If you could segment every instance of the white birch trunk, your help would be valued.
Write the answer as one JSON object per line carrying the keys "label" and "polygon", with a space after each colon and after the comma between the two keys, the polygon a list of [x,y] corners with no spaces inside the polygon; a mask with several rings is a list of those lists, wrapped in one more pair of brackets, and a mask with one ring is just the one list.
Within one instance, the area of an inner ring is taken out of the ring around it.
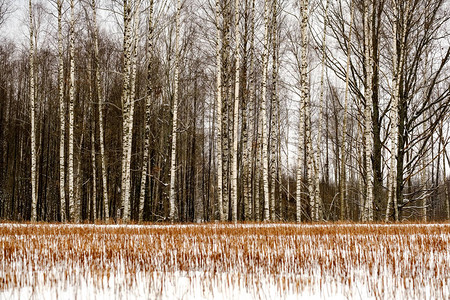
{"label": "white birch trunk", "polygon": [[314,183],[314,176],[313,171],[314,159],[312,147],[311,126],[311,114],[309,92],[308,93],[308,98],[305,99],[305,124],[306,146],[307,172],[307,184],[308,196],[310,201],[311,215],[311,221],[318,221],[315,219],[316,213],[315,209],[316,207],[314,200],[314,193],[315,191],[313,181]]}
{"label": "white birch trunk", "polygon": [[237,222],[238,182],[238,167],[237,163],[238,151],[238,136],[239,114],[239,108],[240,68],[240,35],[239,22],[240,2],[239,0],[235,0],[235,58],[236,62],[235,83],[234,105],[233,120],[233,144],[232,153],[231,186],[231,211],[232,221]]}
{"label": "white birch trunk", "polygon": [[[297,222],[301,222],[301,195],[302,191],[301,186],[301,179],[302,175],[301,168],[301,164],[303,152],[303,143],[304,137],[306,137],[307,157],[308,163],[307,161],[309,177],[312,170],[310,165],[312,160],[308,157],[311,152],[311,146],[308,147],[309,134],[309,130],[307,125],[309,121],[309,98],[308,75],[307,76],[308,68],[307,56],[308,38],[308,0],[301,0],[300,6],[301,14],[301,45],[300,88],[300,112],[299,125],[300,129],[299,136],[297,182],[297,209],[296,213],[297,217]],[[308,178],[308,192],[312,194],[309,188],[310,184],[310,178]]]}
{"label": "white birch trunk", "polygon": [[301,92],[300,98],[304,105],[304,113],[305,117],[304,128],[304,132],[306,139],[306,146],[307,184],[307,188],[311,211],[311,220],[316,222],[316,206],[314,196],[315,191],[314,186],[314,176],[313,172],[314,158],[312,147],[311,112],[311,103],[309,91],[308,74],[308,21],[309,17],[308,6],[309,5],[308,0],[303,0],[301,6],[302,19],[301,30],[301,80],[300,84]]}
{"label": "white birch trunk", "polygon": [[[307,190],[309,199],[313,196],[312,175],[312,162],[311,131],[310,97],[309,93],[308,76],[308,26],[309,16],[308,7],[309,5],[308,0],[302,0],[301,5],[301,81],[300,83],[301,93],[300,97],[303,104],[304,114],[304,123],[303,121],[306,152],[307,180]],[[314,204],[310,202],[312,210],[312,215],[314,215]]]}
{"label": "white birch trunk", "polygon": [[59,169],[59,185],[60,207],[61,221],[63,222],[67,220],[66,213],[65,190],[65,112],[64,89],[64,70],[62,30],[62,0],[57,0],[58,22],[58,84],[59,100],[60,134]]}
{"label": "white birch trunk", "polygon": [[365,139],[366,145],[365,149],[366,169],[366,196],[362,219],[364,221],[373,221],[373,195],[374,179],[372,165],[373,143],[372,114],[372,56],[371,49],[372,45],[371,38],[371,26],[369,20],[370,15],[371,17],[370,0],[364,0],[364,26],[365,60],[365,65],[367,76],[366,75],[365,96],[365,109],[364,113],[365,131]]}
{"label": "white birch trunk", "polygon": [[37,221],[37,193],[36,158],[37,154],[36,152],[35,113],[36,105],[35,101],[34,62],[34,31],[32,5],[32,1],[30,0],[29,3],[29,9],[30,31],[30,41],[29,60],[30,68],[29,72],[30,88],[29,95],[30,99],[30,103],[31,133],[31,194],[32,198],[31,205],[31,221]]}
{"label": "white birch trunk", "polygon": [[231,44],[231,20],[232,16],[231,11],[231,0],[225,1],[222,9],[223,19],[223,34],[222,39],[223,71],[224,77],[222,85],[223,89],[222,110],[222,134],[223,174],[223,212],[226,220],[229,220],[230,216],[230,212],[229,208],[230,204],[230,174],[231,169],[230,162],[230,146],[232,134],[231,112],[230,112],[232,89],[232,60],[230,52]]}
{"label": "white birch trunk", "polygon": [[216,0],[215,7],[215,18],[217,30],[216,31],[217,36],[216,47],[216,116],[216,143],[217,179],[217,205],[219,216],[220,221],[225,221],[225,217],[223,209],[223,169],[222,136],[222,70],[221,37],[221,31],[220,26],[219,15],[220,5],[219,0]]}
{"label": "white birch trunk", "polygon": [[[123,110],[122,146],[122,167],[121,190],[121,209],[124,211],[122,216],[125,221],[129,220],[129,209],[130,203],[129,186],[130,180],[129,171],[131,162],[128,159],[129,148],[131,148],[131,137],[129,136],[130,126],[132,100],[130,95],[131,85],[132,53],[133,55],[132,36],[132,25],[131,12],[132,10],[131,5],[128,0],[124,0],[124,46],[123,53],[124,57],[123,76],[124,78],[122,98]],[[120,209],[117,213],[117,217],[120,218]]]}
{"label": "white birch trunk", "polygon": [[255,144],[256,149],[255,153],[256,159],[255,175],[254,198],[254,212],[256,221],[261,221],[261,213],[260,209],[261,205],[260,206],[261,200],[260,196],[261,174],[262,150],[261,146],[262,138],[262,118],[261,111],[257,112],[257,109],[255,112],[257,115],[256,126],[258,131]]}
{"label": "white birch trunk", "polygon": [[278,138],[277,140],[278,130],[277,128],[278,124],[277,120],[279,106],[278,108],[277,82],[278,78],[277,51],[277,0],[272,0],[272,18],[271,22],[272,50],[272,78],[271,117],[270,140],[270,147],[271,149],[270,160],[270,217],[271,221],[275,221],[276,217],[276,212],[275,208],[276,204],[276,192],[277,156],[277,148]]}
{"label": "white birch trunk", "polygon": [[261,130],[262,134],[262,153],[263,175],[264,201],[264,206],[263,221],[269,221],[270,216],[269,213],[269,198],[270,200],[268,166],[267,127],[266,103],[267,95],[267,81],[268,63],[269,41],[270,24],[269,9],[269,5],[268,0],[264,0],[264,17],[265,25],[264,42],[264,46],[262,58],[263,75],[262,82],[262,94],[261,109],[260,111],[262,119],[262,126]]}
{"label": "white birch trunk", "polygon": [[302,195],[302,169],[304,142],[304,104],[301,100],[299,111],[299,123],[298,146],[297,164],[296,185],[296,221],[301,223],[302,219],[302,205],[301,201]]}
{"label": "white birch trunk", "polygon": [[175,190],[176,168],[176,156],[177,134],[177,126],[178,104],[179,65],[180,63],[179,43],[180,35],[180,22],[181,0],[177,0],[176,26],[175,59],[175,69],[174,88],[173,109],[172,132],[171,155],[170,183],[169,206],[169,218],[172,222],[176,219],[175,210]]}
{"label": "white birch trunk", "polygon": [[[128,150],[127,149],[129,141],[128,138],[128,122],[130,111],[130,103],[129,96],[131,65],[131,27],[131,8],[127,0],[124,0],[124,45],[123,54],[124,58],[123,75],[124,78],[123,83],[122,102],[123,108],[123,117],[122,140],[122,157],[121,168],[122,172],[121,185],[121,207],[123,208],[128,205],[127,176],[127,170],[128,166],[127,157]],[[117,218],[120,218],[120,208],[117,212]],[[126,214],[124,214],[125,218]]]}
{"label": "white birch trunk", "polygon": [[75,53],[74,46],[75,40],[74,27],[75,23],[74,8],[74,0],[71,0],[70,3],[71,10],[70,33],[70,51],[69,49],[70,55],[70,76],[69,99],[69,136],[68,169],[68,176],[69,184],[68,182],[69,192],[69,207],[70,215],[69,219],[73,222],[79,222],[80,218],[80,208],[78,199],[79,198],[75,199],[74,187],[74,107],[75,85],[75,66],[74,57]]}
{"label": "white birch trunk", "polygon": [[129,107],[129,112],[127,115],[127,123],[126,144],[126,173],[125,192],[124,213],[123,217],[125,221],[129,221],[131,218],[131,162],[133,130],[134,108],[135,95],[136,85],[137,63],[137,52],[138,34],[139,12],[139,1],[136,8],[135,6],[134,18],[133,31],[133,36],[131,44],[131,67],[130,80]]}

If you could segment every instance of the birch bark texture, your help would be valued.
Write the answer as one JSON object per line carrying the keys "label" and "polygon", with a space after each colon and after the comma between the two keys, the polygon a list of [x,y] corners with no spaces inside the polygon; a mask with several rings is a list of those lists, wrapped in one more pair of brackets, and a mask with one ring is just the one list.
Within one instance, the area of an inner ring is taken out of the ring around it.
{"label": "birch bark texture", "polygon": [[239,27],[240,13],[240,0],[235,0],[235,62],[236,66],[235,77],[234,108],[233,117],[233,139],[232,158],[231,181],[231,209],[232,221],[237,222],[238,183],[238,137],[239,115],[239,105],[240,71],[240,31]]}
{"label": "birch bark texture", "polygon": [[32,2],[33,1],[29,0],[29,11],[30,33],[29,65],[30,63],[29,72],[30,89],[29,92],[30,104],[31,138],[31,197],[32,195],[31,204],[31,221],[37,221],[37,197],[36,164],[37,166],[36,159],[37,155],[36,150],[36,140],[35,117],[36,106],[35,91],[35,86],[34,63],[34,30],[33,17]]}
{"label": "birch bark texture", "polygon": [[58,89],[59,103],[60,137],[59,160],[59,187],[60,205],[60,209],[61,221],[63,222],[67,220],[66,212],[65,191],[65,123],[65,111],[64,88],[64,68],[62,26],[62,0],[57,0],[58,26]]}
{"label": "birch bark texture", "polygon": [[264,20],[265,24],[264,41],[264,46],[262,58],[262,65],[263,69],[262,80],[261,107],[260,111],[262,122],[262,126],[261,130],[262,134],[262,153],[263,175],[264,206],[263,211],[263,221],[269,221],[270,217],[269,208],[269,202],[270,196],[269,185],[268,162],[268,153],[267,136],[268,138],[267,129],[267,117],[266,113],[267,89],[268,56],[269,54],[269,37],[271,22],[270,17],[270,13],[269,0],[264,0]]}
{"label": "birch bark texture", "polygon": [[306,182],[311,214],[311,220],[315,222],[315,216],[314,189],[313,182],[314,178],[313,171],[314,157],[312,148],[311,111],[311,104],[309,91],[308,72],[308,44],[309,38],[308,33],[309,11],[309,4],[307,0],[302,0],[301,7],[301,61],[300,98],[301,103],[303,103],[304,115],[304,138],[306,150],[306,159],[307,175]]}
{"label": "birch bark texture", "polygon": [[[300,44],[301,51],[300,82],[300,105],[299,130],[298,153],[297,178],[296,213],[297,222],[301,222],[302,206],[301,208],[302,180],[302,174],[301,170],[302,158],[304,147],[304,139],[308,140],[308,131],[305,125],[308,121],[308,113],[307,109],[309,98],[308,73],[308,61],[307,63],[308,55],[308,21],[309,17],[308,8],[308,0],[301,0],[300,5],[300,12],[301,18],[300,22],[301,38],[301,46]],[[310,153],[311,148],[306,151]]]}
{"label": "birch bark texture", "polygon": [[277,38],[278,31],[277,16],[278,4],[277,0],[272,0],[271,36],[272,42],[272,87],[271,104],[270,147],[270,217],[271,221],[275,221],[276,217],[276,203],[277,165],[278,127],[278,112],[279,108],[278,89],[278,60],[277,53],[278,49]]}
{"label": "birch bark texture", "polygon": [[130,218],[130,167],[131,162],[129,158],[129,153],[131,150],[132,137],[130,133],[130,129],[132,132],[132,111],[133,99],[131,99],[131,88],[132,66],[133,60],[131,56],[133,55],[132,28],[132,8],[131,1],[125,0],[123,2],[124,16],[124,28],[123,55],[124,59],[123,68],[123,80],[122,103],[123,107],[122,150],[122,166],[121,189],[121,209],[117,211],[117,216],[118,218],[122,217],[124,221],[128,221]]}
{"label": "birch bark texture", "polygon": [[70,22],[70,31],[69,35],[70,39],[69,48],[70,59],[69,64],[70,81],[69,92],[69,133],[68,166],[68,175],[69,201],[70,221],[75,222],[79,222],[80,220],[81,209],[80,208],[79,197],[76,197],[74,190],[74,120],[74,112],[75,90],[75,63],[74,59],[75,53],[75,23],[74,0],[70,0],[70,9],[71,13]]}
{"label": "birch bark texture", "polygon": [[365,49],[364,56],[364,60],[366,72],[366,78],[364,95],[365,101],[364,117],[365,129],[365,159],[366,191],[366,195],[363,207],[362,221],[373,221],[373,198],[374,178],[372,165],[373,145],[372,111],[372,69],[373,71],[371,51],[372,46],[371,37],[372,33],[371,29],[370,18],[372,12],[371,7],[371,0],[364,0],[364,45]]}
{"label": "birch bark texture", "polygon": [[136,90],[137,62],[137,58],[138,54],[137,52],[138,34],[139,14],[140,2],[138,1],[135,7],[133,27],[133,33],[131,43],[131,66],[130,83],[129,106],[129,111],[127,115],[128,118],[127,123],[127,129],[126,154],[127,170],[126,178],[127,176],[126,187],[127,194],[126,196],[128,205],[124,206],[124,220],[128,221],[132,218],[131,188],[131,159],[132,151],[133,129],[133,125]]}
{"label": "birch bark texture", "polygon": [[220,221],[225,221],[225,217],[223,207],[223,168],[222,135],[222,52],[220,20],[220,0],[216,0],[215,7],[216,35],[216,106],[216,122],[215,126],[216,132],[216,151],[217,173],[217,205],[219,217]]}
{"label": "birch bark texture", "polygon": [[176,161],[177,134],[178,104],[178,99],[180,56],[180,20],[181,4],[181,0],[177,0],[176,21],[175,53],[175,65],[174,88],[173,105],[172,128],[171,155],[170,180],[169,208],[169,218],[172,222],[176,220],[175,200],[175,196],[176,191],[175,187],[176,171],[177,166]]}
{"label": "birch bark texture", "polygon": [[232,10],[232,0],[224,0],[222,7],[223,23],[222,46],[222,65],[223,79],[222,86],[223,90],[222,107],[222,134],[223,174],[223,211],[226,221],[230,219],[230,209],[231,169],[231,163],[230,158],[231,152],[230,145],[232,142],[232,112],[230,112],[232,94],[232,73],[231,32]]}

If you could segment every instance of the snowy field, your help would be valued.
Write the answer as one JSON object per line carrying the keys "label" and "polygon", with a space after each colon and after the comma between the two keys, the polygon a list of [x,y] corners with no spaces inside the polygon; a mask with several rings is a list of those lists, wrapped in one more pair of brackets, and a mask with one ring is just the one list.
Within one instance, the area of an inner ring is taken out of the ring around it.
{"label": "snowy field", "polygon": [[81,225],[9,224],[0,224],[0,299],[215,299],[450,299],[450,224],[363,225],[359,224],[316,225],[274,224],[143,225]]}

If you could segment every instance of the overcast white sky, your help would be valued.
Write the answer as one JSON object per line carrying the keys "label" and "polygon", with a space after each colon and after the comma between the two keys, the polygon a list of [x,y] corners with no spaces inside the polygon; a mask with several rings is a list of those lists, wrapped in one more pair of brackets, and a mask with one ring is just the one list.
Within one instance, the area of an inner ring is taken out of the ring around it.
{"label": "overcast white sky", "polygon": [[[27,41],[29,33],[28,29],[29,17],[28,12],[29,0],[10,0],[12,4],[12,13],[8,17],[4,25],[0,29],[0,37],[5,37],[11,39],[22,41]],[[44,18],[52,18],[50,13],[54,14],[54,20],[43,20],[43,23],[47,23],[52,26],[56,26],[56,6],[49,0],[32,0],[33,3],[41,3],[45,5],[48,12]],[[101,26],[104,26],[108,24],[107,20],[108,12],[101,8],[107,2],[100,0],[96,0],[99,2],[98,21]],[[110,17],[109,22],[114,21]],[[68,17],[67,13],[64,17]]]}
{"label": "overcast white sky", "polygon": [[0,29],[0,33],[2,37],[7,37],[13,39],[24,39],[27,33],[27,28],[25,23],[26,19],[26,12],[24,9],[27,4],[27,0],[13,0],[12,3],[13,8],[13,13],[8,16],[7,20],[4,25]]}

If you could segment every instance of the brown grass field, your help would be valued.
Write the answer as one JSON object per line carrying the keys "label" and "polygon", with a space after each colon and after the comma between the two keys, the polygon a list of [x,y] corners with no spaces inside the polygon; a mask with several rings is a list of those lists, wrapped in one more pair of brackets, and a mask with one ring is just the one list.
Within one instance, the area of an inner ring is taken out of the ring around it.
{"label": "brown grass field", "polygon": [[0,227],[0,299],[230,299],[450,299],[450,224],[215,224],[193,225],[93,225],[27,224],[3,223]]}

